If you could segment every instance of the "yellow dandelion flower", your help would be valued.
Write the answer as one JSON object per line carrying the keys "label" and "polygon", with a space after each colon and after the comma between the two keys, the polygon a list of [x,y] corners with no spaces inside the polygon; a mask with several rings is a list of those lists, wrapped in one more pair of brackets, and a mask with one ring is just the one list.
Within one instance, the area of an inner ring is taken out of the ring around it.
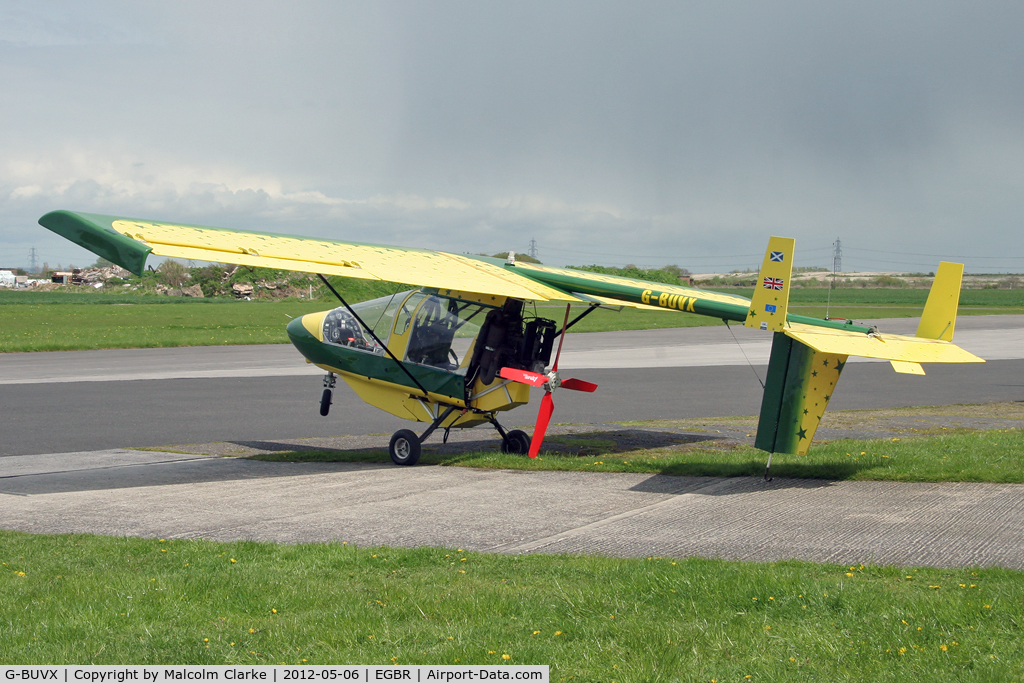
{"label": "yellow dandelion flower", "polygon": [[458,570],[458,574],[459,573],[465,574],[467,572],[464,570]]}
{"label": "yellow dandelion flower", "polygon": [[541,631],[540,630],[536,630],[532,632],[532,635],[537,635],[541,633]]}
{"label": "yellow dandelion flower", "polygon": [[460,561],[465,562],[469,559],[464,557],[460,559]]}
{"label": "yellow dandelion flower", "polygon": [[236,643],[232,642],[228,644],[232,647],[236,646],[235,645],[235,644]]}
{"label": "yellow dandelion flower", "polygon": [[986,609],[991,609],[991,605],[986,604],[984,607]]}
{"label": "yellow dandelion flower", "polygon": [[502,659],[505,660],[510,660],[511,658],[509,654],[502,654]]}
{"label": "yellow dandelion flower", "polygon": [[851,572],[847,572],[846,575],[848,577],[852,577],[855,575]]}
{"label": "yellow dandelion flower", "polygon": [[254,628],[250,628],[249,631],[250,634],[256,633],[255,632]]}
{"label": "yellow dandelion flower", "polygon": [[203,641],[204,643],[208,643],[209,641],[209,639],[208,638],[204,638]]}
{"label": "yellow dandelion flower", "polygon": [[562,631],[557,631],[553,634],[556,636],[562,635]]}
{"label": "yellow dandelion flower", "polygon": [[273,613],[271,614],[276,614],[277,612],[276,608],[272,608],[271,612]]}
{"label": "yellow dandelion flower", "polygon": [[793,657],[790,657],[789,660],[790,662],[794,662],[797,660]]}
{"label": "yellow dandelion flower", "polygon": [[231,558],[230,561],[230,563],[236,563],[237,561],[233,558]]}
{"label": "yellow dandelion flower", "polygon": [[945,644],[941,644],[939,647],[941,651],[946,652],[944,651],[948,651],[948,646]]}
{"label": "yellow dandelion flower", "polygon": [[488,650],[488,654],[496,654],[496,652],[492,650]]}

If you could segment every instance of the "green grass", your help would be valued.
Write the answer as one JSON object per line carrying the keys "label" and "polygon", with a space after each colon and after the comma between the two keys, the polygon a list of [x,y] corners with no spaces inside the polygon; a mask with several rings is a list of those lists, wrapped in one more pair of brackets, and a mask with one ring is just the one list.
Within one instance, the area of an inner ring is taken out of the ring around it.
{"label": "green grass", "polygon": [[[236,301],[228,299],[197,299],[88,291],[62,292],[21,292],[0,290],[0,352],[281,343],[287,343],[285,327],[290,317],[335,307],[334,299],[261,301]],[[843,289],[834,291],[830,316],[864,319],[919,316],[926,294],[924,290],[884,289]],[[673,312],[649,311],[626,308],[619,312],[598,309],[572,328],[574,332],[611,331],[722,325],[719,319]],[[1024,313],[1024,290],[964,290],[961,313]],[[794,289],[792,312],[824,318],[825,289]],[[381,294],[380,286],[365,285],[357,281],[343,293],[353,301]],[[536,309],[540,315],[561,320],[562,306],[541,306]],[[730,290],[748,296],[749,290]]]}
{"label": "green grass", "polygon": [[819,565],[802,562],[750,563],[700,559],[616,559],[587,556],[489,555],[439,548],[364,548],[340,544],[286,546],[264,543],[31,535],[0,530],[0,666],[29,663],[238,664],[300,663],[409,664],[550,664],[552,681],[908,681],[1013,681],[1024,669],[1024,574],[1004,569],[942,569]]}
{"label": "green grass", "polygon": [[[778,477],[841,480],[875,480],[929,482],[952,481],[1024,483],[1024,433],[1019,429],[997,430],[956,430],[940,436],[898,437],[879,439],[817,442],[806,456],[775,454],[772,463],[772,475]],[[570,453],[546,451],[534,460],[521,456],[504,454],[497,450],[471,453],[447,453],[443,451],[425,451],[419,462],[426,464],[521,470],[624,472],[717,477],[759,476],[764,473],[767,453],[748,446],[707,447],[698,444],[652,449],[618,450],[614,441],[595,434],[549,437],[544,443],[565,445]],[[386,450],[340,451],[309,450],[280,452],[250,456],[259,460],[307,462],[390,462]]]}
{"label": "green grass", "polygon": [[0,349],[6,352],[192,346],[236,344],[263,344],[288,343],[285,328],[291,317],[329,308],[329,303],[298,300],[200,303],[170,305],[140,297],[128,304],[84,303],[62,304],[33,304],[0,306]]}

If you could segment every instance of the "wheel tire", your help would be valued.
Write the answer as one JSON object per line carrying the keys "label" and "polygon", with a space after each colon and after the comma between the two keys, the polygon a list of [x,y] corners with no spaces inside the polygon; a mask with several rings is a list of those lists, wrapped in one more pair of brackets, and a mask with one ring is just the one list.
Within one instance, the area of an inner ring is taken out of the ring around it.
{"label": "wheel tire", "polygon": [[320,404],[320,416],[327,416],[329,412],[332,401],[332,393],[331,389],[324,389]]}
{"label": "wheel tire", "polygon": [[414,465],[418,462],[421,452],[421,445],[418,436],[411,430],[404,429],[396,432],[392,437],[389,446],[389,453],[392,460],[396,465],[405,466],[410,466]]}
{"label": "wheel tire", "polygon": [[531,437],[521,430],[512,430],[506,434],[506,439],[502,440],[501,449],[502,453],[521,454],[528,454],[531,443]]}

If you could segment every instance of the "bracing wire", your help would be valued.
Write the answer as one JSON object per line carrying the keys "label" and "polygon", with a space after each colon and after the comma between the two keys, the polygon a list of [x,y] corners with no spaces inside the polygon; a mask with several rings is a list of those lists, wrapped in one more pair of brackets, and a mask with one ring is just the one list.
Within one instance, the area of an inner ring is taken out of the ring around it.
{"label": "bracing wire", "polygon": [[726,326],[741,352],[748,365],[754,373],[754,374],[763,390],[765,386],[756,370],[756,369],[747,356],[742,346],[731,329],[731,327],[728,320],[724,320]]}

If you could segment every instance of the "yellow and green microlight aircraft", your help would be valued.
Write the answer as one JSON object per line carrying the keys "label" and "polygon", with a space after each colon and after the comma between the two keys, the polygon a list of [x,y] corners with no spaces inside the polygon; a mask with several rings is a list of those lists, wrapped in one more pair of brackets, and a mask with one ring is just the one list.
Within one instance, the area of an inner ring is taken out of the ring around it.
{"label": "yellow and green microlight aircraft", "polygon": [[[770,456],[775,453],[806,454],[849,355],[889,360],[898,373],[924,374],[921,363],[984,362],[952,343],[964,266],[941,262],[915,337],[892,335],[846,321],[822,320],[788,313],[795,241],[771,236],[752,299],[693,288],[519,262],[510,254],[506,260],[417,249],[171,223],[60,210],[46,214],[38,221],[46,228],[139,275],[149,255],[317,273],[343,304],[329,311],[305,315],[287,324],[288,336],[301,354],[326,372],[319,412],[327,416],[339,376],[366,402],[400,418],[430,424],[421,435],[405,428],[393,434],[388,451],[397,465],[416,464],[423,443],[436,429],[467,428],[489,422],[500,434],[502,451],[538,456],[554,407],[552,393],[559,388],[593,392],[596,384],[558,375],[558,362],[565,331],[597,307],[632,307],[710,316],[773,334],[773,341],[755,443]],[[350,306],[325,279],[329,275],[409,284],[417,289]],[[520,430],[505,431],[496,415],[527,403],[531,385],[545,388],[533,437]],[[527,302],[561,302],[567,307],[561,323],[531,314]],[[584,309],[570,321],[571,306]]]}

